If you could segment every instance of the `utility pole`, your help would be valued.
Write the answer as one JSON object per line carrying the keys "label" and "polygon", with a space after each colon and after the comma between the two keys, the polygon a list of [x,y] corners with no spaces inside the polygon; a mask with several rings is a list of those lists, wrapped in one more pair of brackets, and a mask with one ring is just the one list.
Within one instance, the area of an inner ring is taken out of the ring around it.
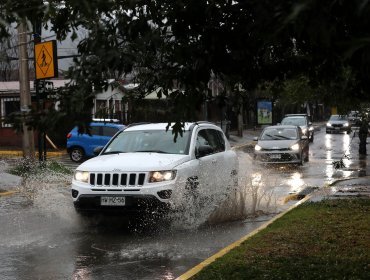
{"label": "utility pole", "polygon": [[22,123],[23,132],[22,141],[23,157],[29,157],[33,158],[35,153],[34,145],[34,141],[33,130],[27,126],[26,121],[27,116],[31,109],[31,99],[29,79],[28,55],[27,50],[27,28],[25,19],[21,19],[18,26],[18,33],[19,55],[19,71],[20,93],[20,107],[23,116]]}
{"label": "utility pole", "polygon": [[[37,140],[38,138],[38,148],[39,162],[41,163],[46,161],[46,149],[45,132],[41,131],[38,131]],[[37,111],[40,112],[41,108],[44,109],[44,100],[39,96],[41,95],[40,88],[44,81],[40,80],[39,80],[35,77],[34,85],[36,94],[37,104]],[[33,32],[34,44],[35,45],[41,42],[41,34],[42,30],[39,21],[34,22]],[[34,65],[35,67],[35,76],[36,74],[36,65]],[[36,53],[34,54],[35,58],[36,62]]]}

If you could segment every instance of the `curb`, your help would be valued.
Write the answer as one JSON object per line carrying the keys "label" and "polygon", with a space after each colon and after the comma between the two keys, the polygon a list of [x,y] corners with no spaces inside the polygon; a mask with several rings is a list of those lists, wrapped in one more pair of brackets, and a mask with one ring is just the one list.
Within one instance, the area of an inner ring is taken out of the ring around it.
{"label": "curb", "polygon": [[242,243],[258,233],[283,216],[298,206],[310,199],[312,195],[309,195],[302,199],[285,211],[279,214],[267,222],[240,239],[234,242],[226,247],[222,249],[217,253],[208,258],[189,270],[175,279],[176,280],[186,280],[198,273],[204,268],[215,261],[217,259],[223,256],[233,249],[241,245]]}
{"label": "curb", "polygon": [[[0,150],[0,156],[13,156],[22,157],[23,155],[23,151],[13,150]],[[46,153],[48,157],[49,156],[54,156],[54,157],[66,155],[68,153],[65,151],[51,151]],[[38,152],[36,152],[35,155],[36,158],[38,156]]]}
{"label": "curb", "polygon": [[4,190],[6,191],[0,191],[0,197],[5,196],[9,196],[13,194],[19,192],[17,191],[8,191]]}

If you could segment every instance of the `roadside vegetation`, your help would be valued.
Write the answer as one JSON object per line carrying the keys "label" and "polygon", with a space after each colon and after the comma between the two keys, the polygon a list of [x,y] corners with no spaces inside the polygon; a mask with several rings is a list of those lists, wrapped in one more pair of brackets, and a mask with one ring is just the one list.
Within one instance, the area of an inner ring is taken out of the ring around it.
{"label": "roadside vegetation", "polygon": [[190,279],[194,280],[214,279],[370,279],[370,198],[356,199],[340,199],[306,203],[294,209],[263,230],[208,266]]}

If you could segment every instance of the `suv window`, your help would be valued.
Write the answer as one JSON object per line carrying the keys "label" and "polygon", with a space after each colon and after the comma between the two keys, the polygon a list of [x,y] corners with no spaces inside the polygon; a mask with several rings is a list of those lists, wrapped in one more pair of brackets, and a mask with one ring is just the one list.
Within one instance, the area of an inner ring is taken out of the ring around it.
{"label": "suv window", "polygon": [[196,147],[199,148],[200,145],[207,145],[211,146],[214,152],[214,153],[221,152],[225,150],[225,141],[223,137],[221,132],[213,129],[202,129],[204,130],[200,130],[198,134],[197,139]]}

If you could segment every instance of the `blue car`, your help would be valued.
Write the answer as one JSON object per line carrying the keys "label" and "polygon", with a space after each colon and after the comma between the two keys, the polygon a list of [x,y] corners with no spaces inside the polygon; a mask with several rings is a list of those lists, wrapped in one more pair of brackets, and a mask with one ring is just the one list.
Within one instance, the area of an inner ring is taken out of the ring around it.
{"label": "blue car", "polygon": [[77,162],[81,162],[83,159],[95,156],[94,155],[94,149],[99,146],[105,146],[112,137],[114,135],[120,130],[124,129],[126,127],[122,124],[107,122],[91,122],[90,125],[90,134],[84,133],[82,134],[78,133],[78,126],[74,127],[67,135],[67,151],[69,154],[72,161]]}

